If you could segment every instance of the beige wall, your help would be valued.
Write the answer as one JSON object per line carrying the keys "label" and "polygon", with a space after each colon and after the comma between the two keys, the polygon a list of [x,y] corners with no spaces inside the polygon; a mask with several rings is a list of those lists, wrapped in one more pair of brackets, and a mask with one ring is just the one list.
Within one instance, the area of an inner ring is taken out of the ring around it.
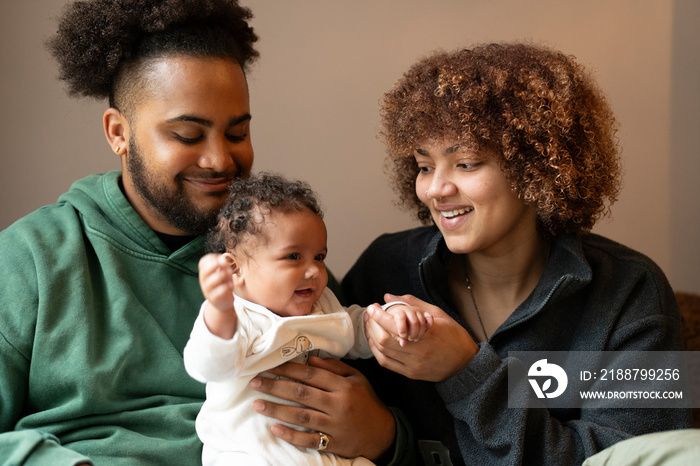
{"label": "beige wall", "polygon": [[[625,186],[611,218],[594,229],[649,255],[665,270],[675,288],[700,292],[700,193],[698,187],[700,130],[700,53],[699,47],[700,3],[693,0],[625,0],[563,1],[405,0],[301,0],[292,1],[242,0],[256,14],[252,24],[260,36],[261,58],[250,74],[256,170],[273,170],[309,181],[318,192],[325,207],[330,237],[328,263],[341,277],[370,240],[382,233],[415,226],[409,215],[396,209],[382,169],[385,152],[376,137],[378,99],[418,57],[437,48],[450,49],[482,42],[523,39],[544,42],[572,54],[594,70],[621,123],[620,139],[624,148]],[[100,126],[104,103],[67,99],[42,41],[52,32],[54,18],[66,0],[4,0],[0,5],[0,139],[2,143],[0,179],[0,229],[41,205],[52,202],[76,179],[90,173],[118,168],[118,160],[105,143]]]}

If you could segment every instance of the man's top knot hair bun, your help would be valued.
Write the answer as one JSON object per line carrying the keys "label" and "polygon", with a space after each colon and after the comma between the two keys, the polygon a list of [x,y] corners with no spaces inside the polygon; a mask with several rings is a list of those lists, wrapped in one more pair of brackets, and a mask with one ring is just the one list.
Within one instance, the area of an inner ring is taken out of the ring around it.
{"label": "man's top knot hair bun", "polygon": [[231,58],[237,61],[244,70],[258,57],[258,52],[252,47],[258,38],[247,22],[252,18],[251,10],[240,6],[237,0],[88,0],[69,4],[60,19],[57,34],[47,42],[47,46],[59,63],[60,79],[68,82],[68,94],[102,98],[109,97],[117,74],[124,63],[146,58],[179,54],[207,57]]}

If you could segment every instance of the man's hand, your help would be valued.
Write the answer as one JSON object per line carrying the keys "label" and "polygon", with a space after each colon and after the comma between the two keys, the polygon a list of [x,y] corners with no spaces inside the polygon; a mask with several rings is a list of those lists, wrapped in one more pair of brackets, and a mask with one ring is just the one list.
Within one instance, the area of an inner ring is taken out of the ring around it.
{"label": "man's hand", "polygon": [[311,357],[308,365],[288,362],[268,372],[287,379],[275,379],[264,377],[256,377],[251,382],[251,388],[300,404],[304,407],[284,405],[262,400],[255,400],[254,409],[259,413],[312,431],[306,432],[290,428],[281,424],[275,424],[272,429],[274,435],[294,445],[305,448],[316,449],[320,439],[318,431],[330,437],[327,451],[346,457],[363,456],[373,460],[388,452],[394,441],[396,427],[392,414],[378,398],[367,380],[360,372],[338,360]]}

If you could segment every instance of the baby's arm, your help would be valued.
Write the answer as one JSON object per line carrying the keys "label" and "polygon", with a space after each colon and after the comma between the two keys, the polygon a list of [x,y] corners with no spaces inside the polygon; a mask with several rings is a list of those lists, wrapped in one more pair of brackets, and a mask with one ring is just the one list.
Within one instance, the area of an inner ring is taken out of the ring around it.
{"label": "baby's arm", "polygon": [[426,331],[433,325],[433,319],[432,315],[418,308],[409,306],[403,303],[396,303],[385,308],[385,312],[389,313],[394,319],[395,327],[395,337],[397,337],[400,345],[404,347],[408,341],[418,341],[422,339]]}
{"label": "baby's arm", "polygon": [[202,291],[207,301],[204,306],[203,312],[204,322],[211,333],[223,339],[230,339],[234,336],[237,323],[237,316],[234,308],[233,287],[232,275],[233,269],[223,254],[207,254],[199,261],[199,280]]}

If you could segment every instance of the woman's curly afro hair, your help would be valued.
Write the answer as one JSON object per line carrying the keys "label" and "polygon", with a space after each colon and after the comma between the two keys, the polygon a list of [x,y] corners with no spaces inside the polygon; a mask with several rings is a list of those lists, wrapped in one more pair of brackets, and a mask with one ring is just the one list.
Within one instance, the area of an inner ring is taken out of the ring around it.
{"label": "woman's curly afro hair", "polygon": [[218,216],[218,222],[208,235],[207,249],[211,252],[222,253],[235,249],[240,243],[244,235],[259,236],[263,231],[266,216],[275,211],[287,212],[293,209],[299,210],[308,209],[323,218],[323,213],[315,194],[307,183],[300,181],[290,181],[279,175],[266,172],[256,175],[251,175],[246,178],[237,178],[231,185],[229,195]]}
{"label": "woman's curly afro hair", "polygon": [[590,230],[599,217],[609,212],[609,207],[617,198],[620,186],[620,171],[615,119],[605,98],[593,80],[571,56],[540,46],[516,43],[484,45],[452,52],[439,52],[417,61],[383,98],[381,112],[383,128],[381,135],[386,142],[392,183],[404,206],[415,211],[422,222],[430,223],[430,210],[417,198],[415,184],[418,169],[413,154],[418,145],[429,141],[446,139],[458,142],[474,150],[485,148],[493,150],[501,157],[501,168],[517,194],[527,203],[536,207],[539,230],[543,236],[550,237],[570,232],[578,233]]}
{"label": "woman's curly afro hair", "polygon": [[142,59],[179,54],[203,57],[230,58],[238,62],[244,70],[259,54],[252,46],[258,39],[247,21],[253,16],[249,9],[240,6],[236,0],[90,0],[74,2],[68,6],[60,20],[57,33],[47,43],[48,48],[58,61],[61,79],[67,82],[69,94],[101,98],[110,97],[110,105],[114,104],[114,87],[125,64],[139,63]]}

